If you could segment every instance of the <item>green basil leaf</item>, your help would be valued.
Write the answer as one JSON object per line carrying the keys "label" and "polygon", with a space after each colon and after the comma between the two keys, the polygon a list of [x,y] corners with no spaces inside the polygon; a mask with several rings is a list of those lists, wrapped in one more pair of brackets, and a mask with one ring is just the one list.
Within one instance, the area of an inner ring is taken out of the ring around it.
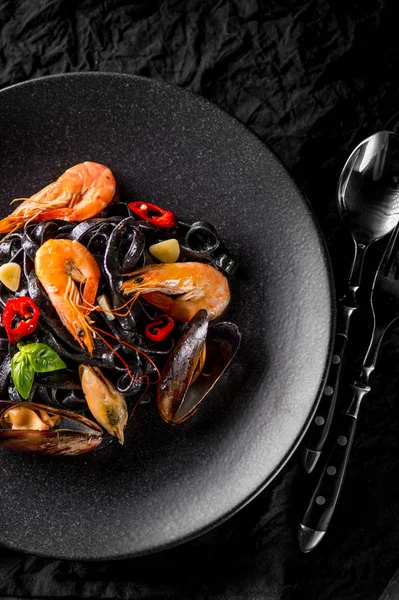
{"label": "green basil leaf", "polygon": [[24,400],[28,398],[33,384],[35,372],[29,361],[27,356],[24,353],[18,352],[13,357],[11,363],[11,377],[16,389]]}
{"label": "green basil leaf", "polygon": [[27,357],[34,371],[38,373],[44,373],[66,368],[65,364],[58,354],[54,350],[44,343],[32,343],[23,346],[22,351]]}

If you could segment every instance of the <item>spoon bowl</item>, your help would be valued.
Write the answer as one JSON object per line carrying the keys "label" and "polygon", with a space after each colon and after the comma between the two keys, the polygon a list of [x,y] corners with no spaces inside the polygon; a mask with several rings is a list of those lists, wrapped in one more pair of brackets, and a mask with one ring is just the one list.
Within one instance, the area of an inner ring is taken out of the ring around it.
{"label": "spoon bowl", "polygon": [[380,131],[367,138],[356,147],[349,157],[344,166],[338,182],[338,209],[342,218],[349,228],[356,243],[367,246],[385,236],[393,230],[398,220],[399,212],[399,136],[393,132],[385,131]]}

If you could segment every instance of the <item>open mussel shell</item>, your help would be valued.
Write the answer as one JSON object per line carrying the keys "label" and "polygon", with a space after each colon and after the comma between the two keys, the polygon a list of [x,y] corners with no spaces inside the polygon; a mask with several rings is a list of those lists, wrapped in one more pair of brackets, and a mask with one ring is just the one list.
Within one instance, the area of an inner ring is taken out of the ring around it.
{"label": "open mussel shell", "polygon": [[171,354],[169,355],[161,374],[161,378],[158,384],[157,391],[157,407],[160,414],[165,421],[172,423],[174,422],[175,415],[179,408],[196,371],[197,365],[202,355],[207,334],[209,321],[207,310],[199,310],[190,321]]}
{"label": "open mussel shell", "polygon": [[[62,455],[69,456],[82,454],[92,451],[101,444],[103,437],[103,431],[96,423],[74,412],[67,410],[31,402],[20,402],[0,401],[0,447],[22,452],[49,455]],[[27,429],[10,429],[9,412],[16,409],[17,411],[27,409],[35,413],[40,421],[45,415],[44,421],[57,423],[47,430]]]}
{"label": "open mussel shell", "polygon": [[[181,423],[190,417],[197,409],[202,401],[214,386],[226,370],[238,349],[241,337],[238,327],[234,323],[222,322],[217,324],[208,329],[207,311],[201,310],[193,317],[171,355],[169,356],[161,375],[161,380],[158,385],[157,394],[157,407],[160,414],[166,422],[174,424]],[[205,354],[205,362],[199,376],[197,367],[198,363]],[[202,350],[206,344],[206,355]]]}

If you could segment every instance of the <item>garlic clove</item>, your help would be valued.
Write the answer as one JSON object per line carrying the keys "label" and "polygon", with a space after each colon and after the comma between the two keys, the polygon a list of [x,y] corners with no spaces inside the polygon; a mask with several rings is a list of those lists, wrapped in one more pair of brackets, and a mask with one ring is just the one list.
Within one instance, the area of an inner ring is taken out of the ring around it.
{"label": "garlic clove", "polygon": [[18,290],[20,282],[21,274],[21,268],[19,264],[13,262],[9,262],[4,264],[0,266],[0,281],[9,289],[14,292]]}
{"label": "garlic clove", "polygon": [[158,243],[154,244],[149,247],[149,250],[152,255],[159,260],[164,263],[172,263],[176,262],[179,257],[180,253],[180,247],[178,242],[176,238],[171,238]]}

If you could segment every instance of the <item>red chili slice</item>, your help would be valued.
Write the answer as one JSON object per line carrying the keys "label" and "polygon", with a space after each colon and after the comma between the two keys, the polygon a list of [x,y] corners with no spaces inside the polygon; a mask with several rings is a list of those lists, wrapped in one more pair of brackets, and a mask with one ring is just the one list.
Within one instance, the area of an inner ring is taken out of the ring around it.
{"label": "red chili slice", "polygon": [[136,215],[150,223],[162,228],[174,228],[177,222],[177,217],[173,212],[163,209],[155,204],[137,201],[129,203],[128,206]]}
{"label": "red chili slice", "polygon": [[155,342],[159,342],[165,339],[171,332],[174,328],[175,324],[174,320],[172,318],[165,314],[152,321],[146,325],[145,330],[145,334],[147,338]]}
{"label": "red chili slice", "polygon": [[32,299],[26,296],[22,296],[8,300],[5,306],[2,318],[3,324],[7,334],[10,343],[15,344],[22,338],[34,332],[37,327],[40,314],[40,310]]}

